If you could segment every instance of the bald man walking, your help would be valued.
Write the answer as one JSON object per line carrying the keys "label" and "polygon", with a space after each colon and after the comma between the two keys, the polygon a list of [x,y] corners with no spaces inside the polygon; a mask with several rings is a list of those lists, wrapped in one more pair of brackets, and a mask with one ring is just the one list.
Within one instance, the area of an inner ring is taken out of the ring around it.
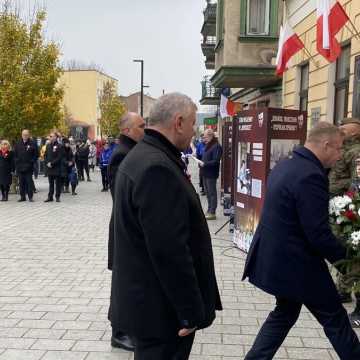
{"label": "bald man walking", "polygon": [[[117,170],[121,163],[134,146],[144,137],[144,133],[145,123],[143,118],[135,112],[129,112],[120,118],[119,125],[120,133],[118,146],[115,149],[112,154],[108,168],[108,173],[109,183],[112,199],[114,196],[114,187]],[[116,328],[114,324],[112,324],[112,335],[111,342],[112,346],[125,349],[130,351],[134,351],[134,345],[132,340],[119,329]],[[112,271],[113,261],[114,237],[114,215],[112,211],[109,227],[108,258],[108,269]],[[111,306],[109,312],[109,319],[111,319]]]}

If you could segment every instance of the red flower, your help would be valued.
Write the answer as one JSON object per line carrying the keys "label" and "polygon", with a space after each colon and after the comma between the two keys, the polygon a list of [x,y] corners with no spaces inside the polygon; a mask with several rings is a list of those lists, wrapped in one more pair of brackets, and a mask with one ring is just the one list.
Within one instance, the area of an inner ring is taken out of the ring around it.
{"label": "red flower", "polygon": [[345,195],[349,196],[352,200],[353,199],[355,195],[355,192],[354,191],[350,191],[350,190],[346,192]]}
{"label": "red flower", "polygon": [[351,221],[355,221],[357,218],[356,212],[355,214],[354,212],[350,210],[346,210],[343,214],[343,216],[344,216],[350,220]]}

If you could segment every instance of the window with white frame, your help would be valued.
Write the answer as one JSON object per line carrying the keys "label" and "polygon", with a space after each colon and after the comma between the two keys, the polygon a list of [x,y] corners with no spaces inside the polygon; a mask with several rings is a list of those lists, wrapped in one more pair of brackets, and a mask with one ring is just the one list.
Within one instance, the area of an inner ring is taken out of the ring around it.
{"label": "window with white frame", "polygon": [[247,35],[269,35],[270,6],[270,0],[247,0]]}

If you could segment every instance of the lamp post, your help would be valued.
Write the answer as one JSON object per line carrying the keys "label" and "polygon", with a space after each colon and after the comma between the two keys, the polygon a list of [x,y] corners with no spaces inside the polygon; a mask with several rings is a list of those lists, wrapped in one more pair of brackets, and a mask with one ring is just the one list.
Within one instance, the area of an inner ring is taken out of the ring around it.
{"label": "lamp post", "polygon": [[143,117],[143,98],[144,94],[143,90],[145,86],[144,85],[143,80],[144,82],[144,60],[142,59],[134,59],[133,62],[141,63],[141,113],[141,117]]}

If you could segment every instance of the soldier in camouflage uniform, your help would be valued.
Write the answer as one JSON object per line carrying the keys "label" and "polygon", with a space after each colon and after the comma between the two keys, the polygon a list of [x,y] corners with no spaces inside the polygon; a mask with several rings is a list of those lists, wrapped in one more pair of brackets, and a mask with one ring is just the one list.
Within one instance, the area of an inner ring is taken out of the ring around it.
{"label": "soldier in camouflage uniform", "polygon": [[352,180],[355,176],[355,161],[360,155],[360,120],[353,118],[347,118],[342,121],[340,128],[344,132],[345,136],[343,147],[343,156],[336,164],[331,171],[329,176],[330,186],[330,195],[332,196],[342,195],[349,190]]}
{"label": "soldier in camouflage uniform", "polygon": [[[355,118],[347,118],[342,121],[342,123],[340,127],[344,134],[343,152],[342,157],[334,166],[329,175],[330,194],[332,197],[342,195],[355,185],[358,181],[358,177],[356,171],[356,164],[360,156],[360,120]],[[356,301],[356,306],[354,312],[350,314],[350,317],[353,327],[360,327],[360,293],[355,293]],[[351,294],[346,288],[343,283],[341,275],[339,275],[337,283],[341,299],[343,303],[350,302],[352,301]]]}

